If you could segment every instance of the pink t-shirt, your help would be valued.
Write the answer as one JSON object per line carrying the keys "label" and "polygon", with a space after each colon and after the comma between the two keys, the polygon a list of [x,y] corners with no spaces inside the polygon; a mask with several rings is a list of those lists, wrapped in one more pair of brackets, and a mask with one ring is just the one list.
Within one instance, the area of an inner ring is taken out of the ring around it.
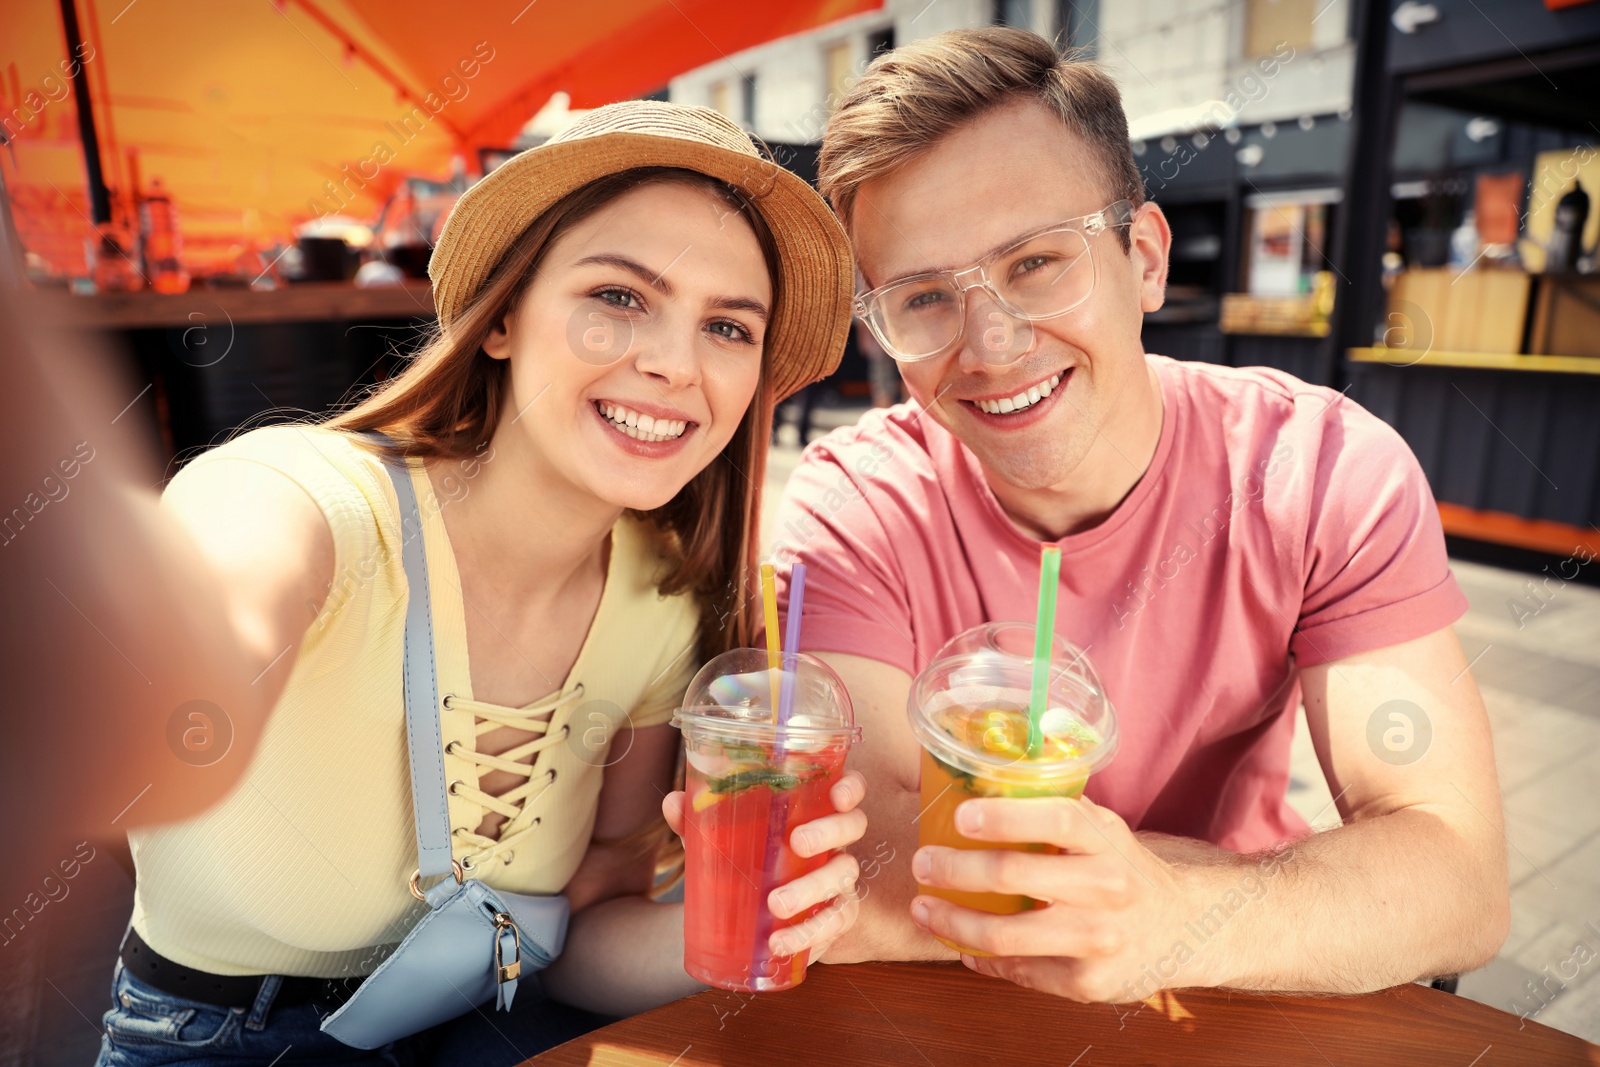
{"label": "pink t-shirt", "polygon": [[[1092,777],[1086,793],[1135,827],[1199,838],[1239,851],[1265,848],[1302,835],[1308,827],[1285,803],[1298,688],[1295,669],[1405,642],[1441,629],[1461,617],[1467,604],[1451,574],[1430,488],[1411,451],[1390,427],[1338,393],[1268,368],[1233,368],[1147,356],[1161,383],[1165,407],[1159,443],[1148,470],[1120,506],[1099,526],[1063,538],[1057,630],[1088,653],[1120,718],[1121,746],[1109,765]],[[876,411],[811,445],[788,484],[774,530],[774,559],[808,565],[802,650],[863,655],[915,674],[956,633],[983,622],[1034,619],[1041,543],[1024,534],[1005,516],[970,451],[913,403]]]}

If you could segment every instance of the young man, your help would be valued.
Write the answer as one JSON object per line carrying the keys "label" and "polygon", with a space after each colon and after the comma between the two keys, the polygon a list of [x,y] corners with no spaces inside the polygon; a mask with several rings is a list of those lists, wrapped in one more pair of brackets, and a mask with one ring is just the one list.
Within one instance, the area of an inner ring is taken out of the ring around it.
{"label": "young man", "polygon": [[[1116,87],[1094,66],[1062,60],[1044,39],[1017,30],[954,32],[901,48],[875,62],[838,108],[821,151],[821,184],[850,231],[867,289],[859,310],[897,360],[911,399],[814,444],[790,481],[776,524],[776,557],[809,565],[803,640],[847,681],[866,732],[858,766],[872,780],[863,919],[830,959],[949,957],[930,933],[989,952],[968,967],[1083,1001],[1131,1001],[1177,985],[1356,992],[1477,967],[1493,956],[1509,929],[1508,885],[1498,789],[1486,713],[1451,627],[1466,604],[1451,575],[1429,487],[1408,448],[1387,426],[1339,394],[1272,370],[1177,362],[1142,352],[1141,316],[1162,306],[1170,232],[1159,208],[1145,201]],[[979,841],[1053,843],[1060,855],[917,847],[919,748],[905,716],[910,679],[951,636],[984,621],[1033,619],[1041,543],[1062,548],[1057,631],[1088,652],[1121,719],[1121,748],[1080,800],[976,800],[961,807],[957,826]],[[1344,826],[1313,836],[1285,802],[1295,710],[1301,700]],[[989,915],[916,894],[914,884],[1030,895],[1047,906],[1008,917]]]}

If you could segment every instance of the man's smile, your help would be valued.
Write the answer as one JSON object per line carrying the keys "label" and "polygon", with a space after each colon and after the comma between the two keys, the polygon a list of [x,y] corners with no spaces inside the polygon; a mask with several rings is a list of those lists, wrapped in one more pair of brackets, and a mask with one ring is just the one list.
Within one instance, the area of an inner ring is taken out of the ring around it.
{"label": "man's smile", "polygon": [[1057,372],[1051,376],[1011,395],[967,399],[988,414],[997,414],[1019,412],[1039,402],[1042,398],[1047,397],[1060,383],[1065,372]]}
{"label": "man's smile", "polygon": [[1006,393],[958,400],[964,410],[983,422],[1007,428],[1021,428],[1038,422],[1053,405],[1052,400],[1070,381],[1074,368],[1069,367],[1021,389]]}

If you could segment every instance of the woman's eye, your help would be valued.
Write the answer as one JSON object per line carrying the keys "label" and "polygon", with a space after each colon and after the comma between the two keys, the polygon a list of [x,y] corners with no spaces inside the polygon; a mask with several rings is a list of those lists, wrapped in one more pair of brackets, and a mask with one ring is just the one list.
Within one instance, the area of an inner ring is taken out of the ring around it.
{"label": "woman's eye", "polygon": [[716,335],[725,339],[753,343],[753,338],[751,334],[745,327],[738,323],[730,320],[721,320],[710,324],[707,328]]}
{"label": "woman's eye", "polygon": [[631,310],[638,309],[642,306],[636,294],[629,290],[621,288],[607,288],[596,291],[593,295],[604,302],[614,307]]}

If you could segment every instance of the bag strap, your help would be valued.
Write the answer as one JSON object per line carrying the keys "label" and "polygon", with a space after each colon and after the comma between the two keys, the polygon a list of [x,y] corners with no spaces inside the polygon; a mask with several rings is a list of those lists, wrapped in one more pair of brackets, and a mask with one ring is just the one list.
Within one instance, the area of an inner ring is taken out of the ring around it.
{"label": "bag strap", "polygon": [[[454,873],[444,767],[442,729],[435,662],[429,583],[420,512],[408,462],[385,459],[384,465],[396,490],[402,536],[402,561],[409,589],[404,632],[404,693],[406,708],[407,738],[418,849],[419,878],[431,878]],[[381,444],[394,444],[388,436],[375,430],[368,436]]]}

